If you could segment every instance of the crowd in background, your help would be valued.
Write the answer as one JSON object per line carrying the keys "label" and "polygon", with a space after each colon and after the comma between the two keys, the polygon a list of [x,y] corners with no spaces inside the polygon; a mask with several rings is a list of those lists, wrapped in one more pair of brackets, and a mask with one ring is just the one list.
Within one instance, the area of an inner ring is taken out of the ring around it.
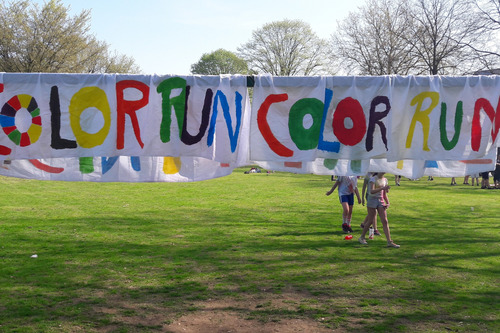
{"label": "crowd in background", "polygon": [[[464,177],[463,184],[465,185],[480,186],[479,179],[481,176],[481,189],[500,189],[500,147],[497,148],[497,153],[495,170],[484,172],[477,174],[467,175]],[[395,175],[395,185],[400,186],[401,175]],[[450,185],[453,186],[457,185],[456,181],[456,177],[452,177]],[[432,181],[434,180],[433,176],[428,176],[428,181]],[[417,180],[415,179],[409,179],[412,180]]]}
{"label": "crowd in background", "polygon": [[[474,175],[466,175],[462,184],[469,185],[469,179],[471,179],[471,185],[474,186],[474,185],[479,186],[479,177],[481,177],[481,189],[500,189],[500,146],[497,150],[497,153],[495,170],[489,171]],[[456,185],[455,178],[452,178],[451,185]]]}
{"label": "crowd in background", "polygon": [[[497,154],[495,170],[484,172],[477,174],[467,175],[464,177],[463,184],[466,185],[479,186],[479,177],[481,177],[481,189],[500,189],[500,146],[497,150]],[[450,186],[451,185],[453,186],[457,184],[455,177],[452,177]],[[428,180],[433,180],[432,176],[429,176]],[[492,182],[490,181],[492,178]]]}

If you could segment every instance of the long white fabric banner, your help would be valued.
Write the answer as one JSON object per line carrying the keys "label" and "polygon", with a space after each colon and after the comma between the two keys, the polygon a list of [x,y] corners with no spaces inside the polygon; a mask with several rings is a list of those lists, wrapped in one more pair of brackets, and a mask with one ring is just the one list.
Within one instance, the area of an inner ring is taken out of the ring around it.
{"label": "long white fabric banner", "polygon": [[414,178],[423,174],[458,176],[494,169],[500,119],[500,76],[431,77],[397,76],[363,77],[285,77],[253,76],[253,98],[251,104],[247,87],[249,78],[239,75],[207,76],[170,76],[0,73],[0,147],[1,175],[42,179],[97,181],[197,181],[227,175],[236,167],[256,163],[269,169],[320,174],[363,174],[369,171],[386,171]]}
{"label": "long white fabric banner", "polygon": [[277,161],[298,162],[313,161],[317,158],[363,160],[386,157],[389,161],[408,160],[464,160],[482,158],[495,144],[500,125],[500,76],[440,77],[406,77],[388,76],[383,77],[321,77],[305,78],[257,77],[252,108],[252,124],[251,135],[252,143],[250,159],[260,161]]}

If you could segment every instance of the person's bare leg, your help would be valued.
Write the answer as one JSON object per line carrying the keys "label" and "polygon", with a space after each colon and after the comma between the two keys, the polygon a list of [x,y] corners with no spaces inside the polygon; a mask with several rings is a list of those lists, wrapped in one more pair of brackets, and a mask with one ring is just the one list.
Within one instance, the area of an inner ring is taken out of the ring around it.
{"label": "person's bare leg", "polygon": [[377,209],[379,215],[383,226],[384,233],[386,237],[388,243],[392,242],[391,236],[390,233],[390,229],[388,223],[386,208],[382,206],[379,206]]}
{"label": "person's bare leg", "polygon": [[360,239],[365,239],[366,233],[367,233],[369,229],[371,224],[372,224],[374,219],[376,219],[376,213],[377,213],[375,208],[367,208],[368,212],[368,214],[365,220],[366,221],[364,225],[364,226]]}
{"label": "person's bare leg", "polygon": [[386,208],[384,207],[378,207],[378,209],[377,209],[383,225],[384,232],[386,236],[387,242],[387,246],[393,248],[398,248],[401,246],[396,244],[392,241],[390,230],[388,222]]}
{"label": "person's bare leg", "polygon": [[343,215],[343,223],[346,223],[347,221],[347,220],[349,213],[349,206],[347,202],[342,202],[341,205],[342,203]]}

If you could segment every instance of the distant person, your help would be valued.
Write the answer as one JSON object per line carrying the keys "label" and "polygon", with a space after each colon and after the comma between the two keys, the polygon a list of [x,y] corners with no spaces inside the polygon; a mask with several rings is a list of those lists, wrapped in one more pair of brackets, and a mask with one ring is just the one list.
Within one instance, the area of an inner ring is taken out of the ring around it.
{"label": "distant person", "polygon": [[395,184],[396,186],[400,186],[401,175],[395,175]]}
{"label": "distant person", "polygon": [[463,184],[468,185],[469,185],[469,181],[470,175],[466,175],[464,178]]}
{"label": "distant person", "polygon": [[476,186],[479,186],[480,185],[479,180],[479,174],[477,173],[471,175],[471,185],[474,186],[476,182]]}
{"label": "distant person", "polygon": [[339,199],[343,209],[342,222],[342,230],[346,233],[353,232],[351,225],[351,221],[352,217],[354,202],[354,194],[356,194],[358,200],[358,204],[361,204],[361,200],[357,186],[357,178],[354,176],[339,176],[336,181],[332,188],[325,194],[328,196],[333,193],[338,186]]}
{"label": "distant person", "polygon": [[451,184],[449,185],[453,186],[456,185],[456,181],[455,177],[452,177],[451,180]]}
{"label": "distant person", "polygon": [[377,213],[379,216],[383,225],[383,229],[387,240],[387,247],[398,248],[401,246],[394,243],[391,238],[389,225],[386,211],[390,204],[387,194],[390,188],[387,180],[384,176],[385,172],[374,173],[374,175],[370,179],[368,185],[368,199],[367,203],[368,217],[367,223],[365,223],[361,236],[358,241],[362,244],[366,245],[368,244],[365,237]]}
{"label": "distant person", "polygon": [[489,177],[489,172],[482,172],[481,175],[482,180],[481,184],[481,188],[484,189],[488,189],[490,188]]}

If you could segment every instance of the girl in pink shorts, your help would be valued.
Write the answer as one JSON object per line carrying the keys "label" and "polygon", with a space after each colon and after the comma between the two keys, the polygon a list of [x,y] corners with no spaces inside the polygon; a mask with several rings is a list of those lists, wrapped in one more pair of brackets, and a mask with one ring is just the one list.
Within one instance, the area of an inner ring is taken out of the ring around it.
{"label": "girl in pink shorts", "polygon": [[380,172],[378,173],[374,173],[368,184],[368,188],[367,211],[368,211],[367,222],[364,226],[361,237],[359,239],[359,243],[366,245],[367,243],[365,236],[368,231],[370,226],[378,213],[379,216],[383,225],[383,229],[387,240],[387,247],[397,248],[401,247],[392,241],[386,211],[390,204],[387,194],[390,188],[387,180],[384,176],[385,172]]}

